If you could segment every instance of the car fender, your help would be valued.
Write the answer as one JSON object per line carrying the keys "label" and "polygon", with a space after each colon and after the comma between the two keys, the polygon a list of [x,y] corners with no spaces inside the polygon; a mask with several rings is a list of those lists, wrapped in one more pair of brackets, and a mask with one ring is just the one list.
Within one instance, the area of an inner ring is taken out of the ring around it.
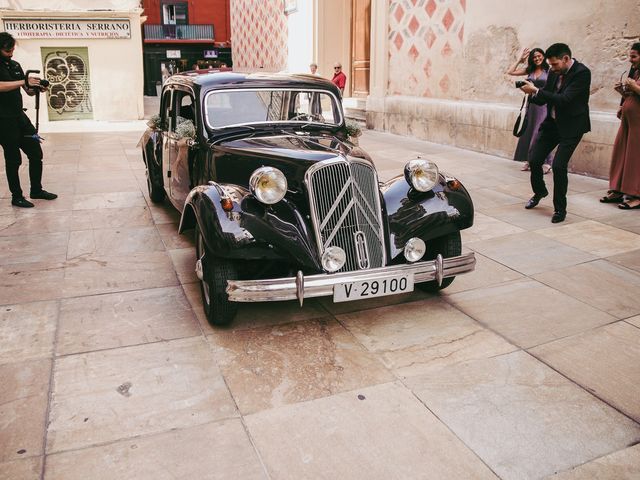
{"label": "car fender", "polygon": [[387,229],[389,237],[390,258],[394,258],[401,253],[407,241],[413,237],[419,237],[426,242],[450,233],[471,227],[473,223],[474,209],[473,203],[467,191],[459,181],[445,174],[439,174],[439,181],[431,191],[425,192],[418,192],[409,185],[403,176],[396,177],[383,184],[381,188],[384,204],[387,215]]}
{"label": "car fender", "polygon": [[[186,200],[179,228],[180,233],[197,225],[203,233],[205,243],[210,250],[220,257],[242,259],[277,259],[289,261],[317,269],[320,264],[313,241],[314,237],[303,217],[293,204],[284,199],[274,205],[264,205],[254,198],[249,191],[236,185],[226,185],[209,182],[209,184],[196,187],[191,191]],[[232,201],[232,210],[226,211],[223,207],[223,201]]]}

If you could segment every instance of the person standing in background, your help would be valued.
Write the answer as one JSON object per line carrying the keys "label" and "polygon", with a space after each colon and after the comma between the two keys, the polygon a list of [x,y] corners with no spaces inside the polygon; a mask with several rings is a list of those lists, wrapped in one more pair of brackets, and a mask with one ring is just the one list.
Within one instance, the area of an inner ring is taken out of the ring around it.
{"label": "person standing in background", "polygon": [[311,63],[309,66],[311,76],[312,75],[320,75],[317,73],[318,65],[315,63]]}
{"label": "person standing in background", "polygon": [[332,81],[340,90],[342,96],[346,85],[346,76],[342,70],[342,66],[339,62],[334,65],[334,73]]}
{"label": "person standing in background", "polygon": [[[539,48],[535,48],[531,50],[525,47],[518,61],[511,66],[506,73],[512,76],[526,76],[527,80],[539,88],[544,87],[548,77],[549,66],[545,60],[545,52]],[[539,136],[539,128],[546,115],[546,107],[534,104],[530,104],[527,110],[527,125],[523,134],[519,138],[514,156],[514,161],[525,162],[520,170],[525,171],[529,170],[529,160],[536,142]],[[552,156],[550,153],[545,160],[543,167],[543,173],[546,174],[550,172],[552,165]],[[520,68],[520,64],[527,63],[526,68]]]}
{"label": "person standing in background", "polygon": [[616,84],[614,88],[623,97],[623,103],[620,112],[621,123],[613,147],[612,157],[610,169],[610,189],[605,197],[599,199],[603,203],[619,203],[618,207],[625,210],[634,209],[640,209],[640,57],[640,42],[632,44],[628,58],[632,65],[631,76],[622,82]]}

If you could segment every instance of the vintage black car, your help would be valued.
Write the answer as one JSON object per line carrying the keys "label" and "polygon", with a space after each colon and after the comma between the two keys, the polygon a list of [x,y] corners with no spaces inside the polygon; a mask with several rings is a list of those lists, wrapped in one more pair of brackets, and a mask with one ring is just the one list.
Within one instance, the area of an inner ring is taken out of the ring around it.
{"label": "vintage black car", "polygon": [[418,158],[409,160],[400,176],[381,184],[370,156],[350,142],[338,90],[330,81],[309,75],[214,73],[189,72],[171,77],[163,87],[160,113],[143,137],[141,144],[147,169],[149,196],[154,203],[168,199],[181,213],[179,232],[195,229],[197,259],[194,267],[201,284],[203,307],[211,325],[229,324],[237,312],[237,302],[283,301],[332,295],[335,302],[357,300],[412,291],[416,287],[436,291],[449,285],[455,276],[475,269],[474,253],[462,255],[460,231],[473,225],[474,207],[468,192],[456,178],[440,171],[432,161]]}

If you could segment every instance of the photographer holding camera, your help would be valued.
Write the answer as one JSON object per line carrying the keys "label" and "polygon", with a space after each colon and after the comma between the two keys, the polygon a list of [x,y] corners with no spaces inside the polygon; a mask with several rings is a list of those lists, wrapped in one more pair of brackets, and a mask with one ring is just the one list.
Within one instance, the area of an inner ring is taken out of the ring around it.
{"label": "photographer holding camera", "polygon": [[53,200],[58,196],[42,189],[41,181],[43,168],[42,161],[43,154],[40,145],[40,138],[37,134],[36,129],[24,112],[20,88],[24,89],[27,94],[36,95],[45,90],[47,82],[32,76],[26,77],[20,64],[12,59],[16,41],[9,33],[0,32],[0,119],[2,126],[0,130],[0,144],[4,151],[6,174],[12,197],[12,205],[24,208],[34,207],[33,203],[25,199],[20,185],[19,170],[22,161],[20,149],[26,154],[29,160],[30,198],[35,199]]}

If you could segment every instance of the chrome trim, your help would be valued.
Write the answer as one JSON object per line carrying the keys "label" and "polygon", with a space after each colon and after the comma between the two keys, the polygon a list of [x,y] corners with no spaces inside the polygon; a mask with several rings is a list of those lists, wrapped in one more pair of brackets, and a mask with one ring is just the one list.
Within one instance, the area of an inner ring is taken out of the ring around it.
{"label": "chrome trim", "polygon": [[[329,90],[314,88],[223,88],[212,90],[207,92],[203,100],[203,106],[205,121],[208,128],[212,130],[221,130],[232,127],[245,126],[268,124],[294,124],[298,123],[303,125],[310,124],[335,127],[341,126],[345,120],[341,101],[336,97],[334,93]],[[236,92],[239,91],[280,91],[315,92],[324,93],[331,96],[335,102],[334,104],[339,112],[339,120],[335,123],[325,123],[310,121],[294,121],[288,120],[272,121],[250,122],[240,123],[221,126],[212,126],[209,119],[207,104],[208,98],[211,94],[226,92]]]}
{"label": "chrome trim", "polygon": [[435,263],[436,272],[435,275],[435,280],[438,284],[439,287],[440,285],[441,287],[444,276],[444,262],[443,257],[440,253],[436,256]]}
{"label": "chrome trim", "polygon": [[297,296],[299,302],[299,306],[302,307],[303,306],[304,298],[304,275],[302,271],[298,271],[296,277],[295,281],[296,285],[296,298]]}
{"label": "chrome trim", "polygon": [[[304,181],[309,194],[309,203],[314,233],[320,257],[340,231],[347,216],[353,211],[357,221],[361,218],[362,224],[366,224],[372,229],[362,233],[365,237],[372,236],[366,240],[378,242],[380,255],[373,263],[375,267],[386,266],[386,249],[383,220],[382,218],[378,177],[374,166],[366,160],[338,156],[334,158],[319,162],[311,166],[305,173]],[[318,201],[322,199],[322,192],[318,192],[313,183],[313,179],[318,172],[326,168],[334,167],[339,165],[344,165],[348,172],[341,172],[349,176],[343,186],[339,187],[334,184],[333,189],[335,198],[331,200],[332,204],[324,215],[324,218],[320,218]],[[349,250],[346,266],[349,270],[369,268],[372,262],[369,256],[371,252],[367,242],[366,259],[356,258],[350,258]],[[367,176],[371,175],[371,182],[359,182],[360,168],[367,168]],[[348,200],[347,206],[343,205],[344,210],[338,219],[333,218],[334,212]],[[335,222],[326,238],[323,238],[323,231],[331,221]],[[357,251],[357,243],[353,246]]]}
{"label": "chrome trim", "polygon": [[[298,296],[301,291],[304,298],[320,297],[333,295],[333,289],[336,284],[357,281],[369,281],[383,279],[390,275],[397,275],[413,273],[415,283],[437,280],[438,270],[438,259],[410,264],[396,265],[373,269],[329,274],[319,274],[302,277],[303,288],[300,288],[297,280],[301,272],[295,277],[257,280],[229,280],[226,291],[230,301],[239,302],[263,302],[270,301],[301,300]],[[472,252],[464,255],[442,259],[442,278],[454,276],[473,271],[476,263],[475,254]]]}

